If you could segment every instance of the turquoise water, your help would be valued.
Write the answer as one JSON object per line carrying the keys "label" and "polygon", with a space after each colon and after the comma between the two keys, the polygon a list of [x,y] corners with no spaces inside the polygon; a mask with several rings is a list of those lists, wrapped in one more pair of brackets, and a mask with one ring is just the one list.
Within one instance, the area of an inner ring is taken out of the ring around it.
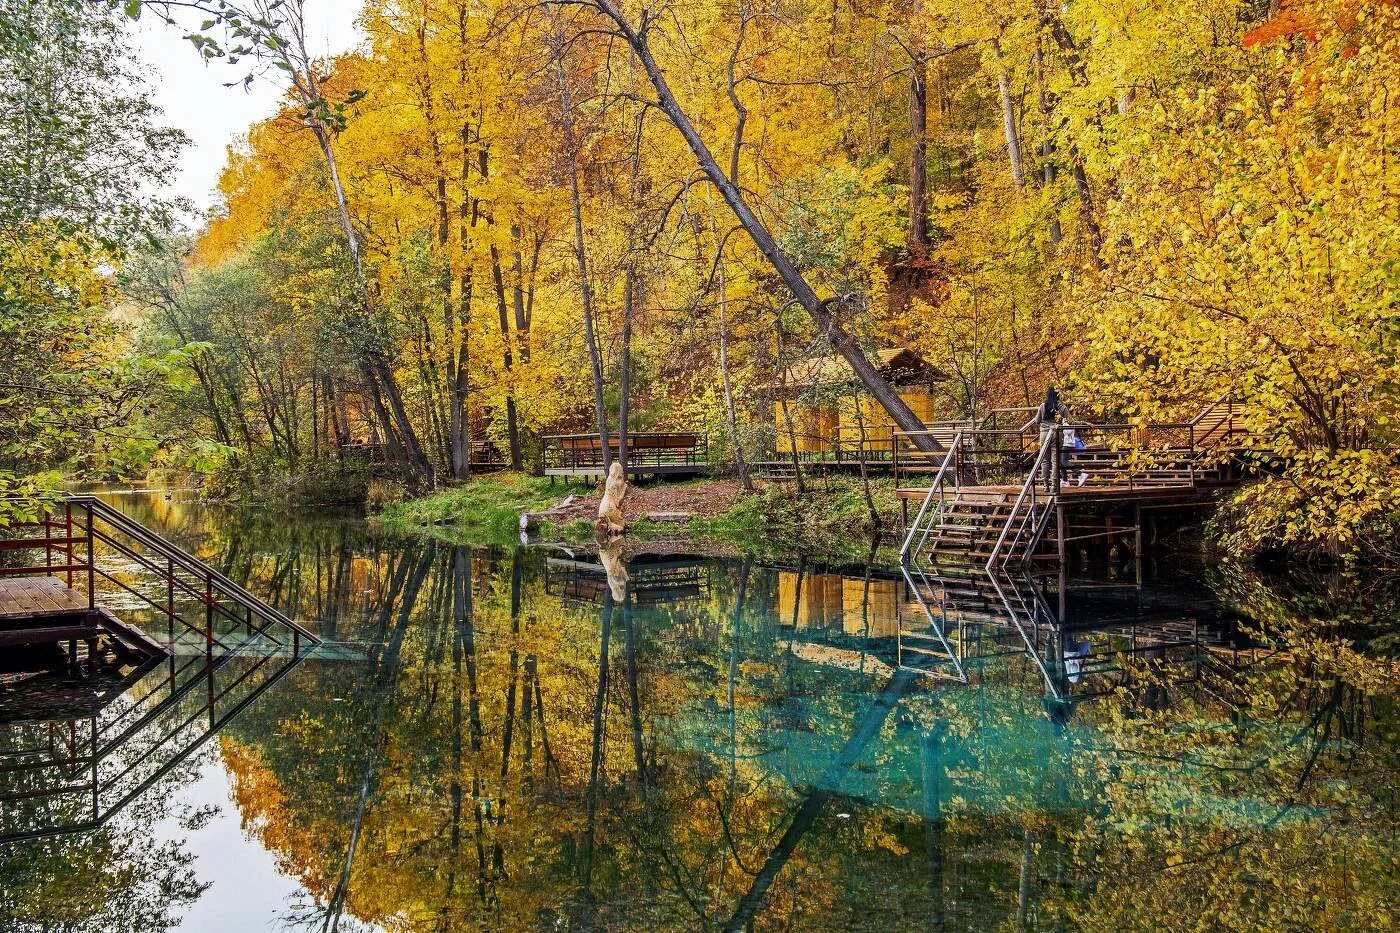
{"label": "turquoise water", "polygon": [[[21,684],[9,682],[0,698],[6,764],[89,727],[102,731],[154,689],[179,697],[103,759],[96,829],[83,793],[64,804],[7,801],[0,825],[47,826],[51,835],[0,844],[0,917],[6,930],[397,930],[1374,929],[1389,922],[1397,891],[1395,674],[1385,633],[1394,627],[1394,591],[1381,581],[1276,579],[1165,560],[1138,586],[1111,579],[1071,581],[1061,616],[1056,582],[1045,595],[1058,623],[1028,630],[955,580],[937,614],[947,652],[910,654],[929,624],[897,568],[838,567],[795,556],[786,566],[684,555],[631,555],[610,566],[595,554],[545,547],[471,549],[389,538],[351,516],[237,514],[151,493],[112,499],[323,635],[327,644],[309,658],[236,656],[217,670],[148,671],[87,720],[26,723]],[[0,775],[10,793],[82,775],[11,770]]]}

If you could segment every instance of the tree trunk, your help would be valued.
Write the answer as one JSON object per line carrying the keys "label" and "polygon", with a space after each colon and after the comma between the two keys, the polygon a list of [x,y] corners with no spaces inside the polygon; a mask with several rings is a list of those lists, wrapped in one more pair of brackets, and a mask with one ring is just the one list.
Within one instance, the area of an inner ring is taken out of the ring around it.
{"label": "tree trunk", "polygon": [[489,249],[492,265],[492,273],[496,296],[499,321],[503,345],[503,363],[509,385],[506,395],[506,408],[509,451],[512,469],[520,471],[522,464],[516,405],[513,382],[514,357],[512,347],[513,339],[508,318],[507,303],[503,272],[498,249],[493,243]]}
{"label": "tree trunk", "polygon": [[747,491],[753,491],[753,485],[750,477],[737,426],[736,408],[728,357],[727,290],[727,274],[721,261],[719,271],[719,357],[723,391],[726,409],[726,427],[733,452],[734,462],[743,487]]}
{"label": "tree trunk", "polygon": [[632,325],[638,284],[635,266],[629,261],[624,277],[624,290],[623,313],[619,367],[618,459],[625,473],[628,461],[628,454]]}
{"label": "tree trunk", "polygon": [[[1040,148],[1042,163],[1042,184],[1048,190],[1053,190],[1057,177],[1057,171],[1054,159],[1055,148],[1052,134],[1051,121],[1053,110],[1049,95],[1045,88],[1043,55],[1038,46],[1035,55],[1038,104],[1042,119],[1042,128],[1043,136]],[[1051,245],[1058,245],[1062,238],[1062,230],[1058,215],[1058,205],[1052,202],[1048,228],[1048,234]]]}
{"label": "tree trunk", "polygon": [[930,244],[928,229],[927,186],[927,93],[928,63],[924,55],[916,53],[913,58],[911,73],[909,127],[911,146],[910,166],[908,247],[915,256],[925,256]]}
{"label": "tree trunk", "polygon": [[1018,192],[1024,189],[1024,172],[1022,154],[1016,124],[1008,70],[1003,59],[1001,48],[998,39],[992,38],[991,43],[996,62],[998,89],[1002,116],[1003,128],[1013,183]]}
{"label": "tree trunk", "polygon": [[[862,383],[902,430],[914,432],[910,440],[923,451],[936,452],[943,449],[939,442],[925,433],[925,426],[893,389],[867,357],[854,338],[837,320],[831,308],[833,302],[820,299],[798,270],[790,258],[754,213],[739,190],[717,164],[711,151],[677,101],[650,50],[646,38],[634,28],[614,0],[596,0],[597,8],[614,21],[642,64],[657,94],[660,107],[685,140],[705,174],[720,192],[726,203],[759,249],[835,351],[846,360]],[[577,202],[577,166],[572,163],[571,172]],[[569,145],[572,150],[571,124],[567,124]],[[581,226],[576,208],[576,225]]]}
{"label": "tree trunk", "polygon": [[[381,352],[371,351],[365,364],[373,371],[388,402],[388,413],[392,418],[392,424],[404,448],[408,464],[425,482],[431,489],[435,484],[434,470],[431,463],[426,457],[411,421],[407,417],[396,377]],[[326,163],[330,182],[335,196],[338,218],[351,258],[361,305],[367,317],[372,321],[375,313],[363,267],[362,252],[355,232],[329,131],[318,119],[312,127]]]}
{"label": "tree trunk", "polygon": [[555,51],[555,64],[561,104],[561,117],[571,198],[575,250],[581,296],[584,335],[589,354],[593,387],[596,428],[600,439],[603,470],[606,474],[610,470],[611,458],[604,391],[602,358],[596,335],[591,285],[589,281],[586,246],[582,217],[582,199],[578,163],[578,147],[573,124],[571,93],[563,63],[564,46],[561,40]]}

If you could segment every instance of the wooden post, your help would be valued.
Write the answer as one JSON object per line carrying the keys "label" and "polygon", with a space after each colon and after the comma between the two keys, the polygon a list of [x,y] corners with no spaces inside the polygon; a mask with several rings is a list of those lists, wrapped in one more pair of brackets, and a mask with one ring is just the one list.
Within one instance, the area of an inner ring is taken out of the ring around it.
{"label": "wooden post", "polygon": [[1067,566],[1066,531],[1066,518],[1063,504],[1057,500],[1056,505],[1057,547],[1059,570],[1059,581],[1058,614],[1061,621],[1065,621],[1067,610],[1067,583],[1068,577]]}
{"label": "wooden post", "polygon": [[93,513],[90,504],[86,510],[85,528],[86,542],[88,583],[87,587],[88,605],[89,610],[95,608],[95,575],[93,521]]}
{"label": "wooden post", "polygon": [[1135,506],[1135,539],[1134,548],[1136,583],[1139,588],[1143,585],[1143,530],[1142,526],[1143,516],[1141,502]]}
{"label": "wooden post", "polygon": [[71,590],[73,582],[73,521],[71,501],[65,501],[65,546],[66,586]]}

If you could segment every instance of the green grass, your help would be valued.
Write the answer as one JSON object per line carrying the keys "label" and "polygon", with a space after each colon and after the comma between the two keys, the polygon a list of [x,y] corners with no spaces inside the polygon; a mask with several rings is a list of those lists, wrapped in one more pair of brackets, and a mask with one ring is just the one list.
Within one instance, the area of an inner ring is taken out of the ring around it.
{"label": "green grass", "polygon": [[[797,553],[843,560],[862,560],[870,554],[872,535],[868,507],[858,479],[837,477],[809,483],[808,491],[800,495],[791,486],[770,487],[742,497],[731,509],[717,516],[693,518],[685,525],[640,520],[629,525],[627,535],[638,541],[682,537],[690,540],[701,550],[706,543],[764,558],[786,557]],[[425,498],[388,505],[377,517],[384,527],[399,532],[426,534],[454,544],[503,543],[519,540],[518,514],[550,507],[569,494],[588,494],[594,490],[591,485],[561,484],[523,474],[503,473],[484,477]],[[593,522],[578,518],[562,525],[548,525],[539,531],[541,537],[586,544],[594,538]],[[872,496],[884,527],[891,527],[899,509],[889,478],[871,481]]]}
{"label": "green grass", "polygon": [[520,512],[546,509],[570,494],[584,494],[592,490],[591,486],[556,482],[552,486],[548,479],[515,473],[496,473],[425,497],[388,505],[376,517],[385,528],[400,532],[430,533],[436,537],[454,543],[500,543],[518,540]]}
{"label": "green grass", "polygon": [[[862,559],[868,555],[873,534],[868,507],[858,479],[833,478],[828,482],[812,482],[804,495],[789,487],[770,487],[743,498],[728,511],[712,518],[693,518],[686,529],[691,537],[722,542],[758,557],[778,557],[799,553],[849,559]],[[872,480],[871,491],[881,523],[888,528],[899,508],[891,480]]]}

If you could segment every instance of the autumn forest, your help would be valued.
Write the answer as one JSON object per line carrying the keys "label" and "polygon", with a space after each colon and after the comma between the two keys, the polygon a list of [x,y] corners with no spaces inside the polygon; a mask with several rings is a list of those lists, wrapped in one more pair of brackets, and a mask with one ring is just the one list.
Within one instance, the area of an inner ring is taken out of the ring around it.
{"label": "autumn forest", "polygon": [[[1396,903],[1400,764],[1400,0],[48,0],[0,0],[0,927],[25,931],[338,930],[942,930],[1383,929]],[[193,169],[218,185],[203,204],[187,188]],[[209,92],[166,94],[176,74]],[[211,150],[205,125],[234,126]]]}
{"label": "autumn forest", "polygon": [[[1274,544],[1392,559],[1397,220],[1395,74],[1398,8],[1385,0],[1017,3],[703,4],[367,2],[359,13],[364,45],[328,61],[313,54],[300,2],[187,2],[6,8],[7,56],[34,74],[6,114],[19,147],[5,169],[6,352],[19,368],[5,400],[8,486],[37,489],[42,468],[113,476],[153,469],[196,470],[226,490],[316,479],[349,448],[368,447],[393,465],[411,494],[462,481],[482,448],[519,471],[536,469],[543,435],[684,430],[702,435],[719,470],[772,456],[780,431],[772,390],[802,360],[840,356],[883,425],[908,430],[1009,406],[1034,406],[1053,384],[1079,416],[1143,423],[1184,417],[1227,392],[1247,400],[1249,425],[1290,468],[1241,494],[1240,547]],[[168,21],[230,86],[272,79],[286,88],[285,106],[229,151],[216,210],[194,224],[160,190],[182,145],[143,92],[121,38],[133,19]],[[886,381],[876,352],[907,347],[940,376],[917,413]]]}

